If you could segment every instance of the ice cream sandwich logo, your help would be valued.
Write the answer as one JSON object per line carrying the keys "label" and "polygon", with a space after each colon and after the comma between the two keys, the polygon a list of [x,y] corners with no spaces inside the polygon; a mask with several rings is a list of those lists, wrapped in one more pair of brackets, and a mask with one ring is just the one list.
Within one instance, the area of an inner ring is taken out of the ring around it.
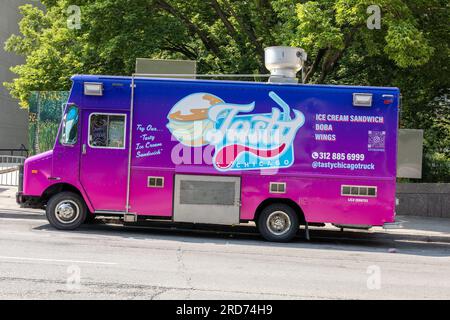
{"label": "ice cream sandwich logo", "polygon": [[214,145],[215,149],[213,160],[214,167],[220,171],[235,170],[249,170],[283,168],[291,166],[294,160],[294,149],[293,142],[299,128],[304,125],[305,119],[303,113],[297,110],[292,110],[295,117],[291,117],[291,110],[287,103],[280,98],[275,92],[270,92],[269,96],[279,106],[273,108],[271,113],[253,114],[255,102],[248,104],[235,104],[227,103],[217,96],[207,93],[195,93],[184,98],[174,105],[168,116],[169,123],[167,125],[173,136],[184,145],[192,147],[199,147],[209,144]]}
{"label": "ice cream sandwich logo", "polygon": [[202,146],[208,144],[204,137],[207,131],[214,128],[214,124],[208,117],[208,112],[211,107],[218,104],[222,104],[225,102],[214,95],[206,93],[195,93],[184,98],[174,105],[168,116],[169,123],[167,125],[173,136],[184,145],[194,147]]}

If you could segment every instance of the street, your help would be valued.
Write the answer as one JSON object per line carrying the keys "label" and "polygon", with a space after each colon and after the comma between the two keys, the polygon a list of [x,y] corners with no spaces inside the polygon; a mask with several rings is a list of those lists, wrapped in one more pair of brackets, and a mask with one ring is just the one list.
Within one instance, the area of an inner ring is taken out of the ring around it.
{"label": "street", "polygon": [[285,244],[265,242],[252,228],[243,227],[238,231],[222,229],[210,232],[179,229],[150,224],[148,228],[117,225],[98,222],[70,232],[54,230],[48,223],[42,211],[18,209],[8,191],[0,188],[0,223],[0,299],[405,299],[450,299],[450,241],[440,237],[366,231],[339,231],[339,229],[311,230],[311,241],[304,240],[301,231],[294,242]]}

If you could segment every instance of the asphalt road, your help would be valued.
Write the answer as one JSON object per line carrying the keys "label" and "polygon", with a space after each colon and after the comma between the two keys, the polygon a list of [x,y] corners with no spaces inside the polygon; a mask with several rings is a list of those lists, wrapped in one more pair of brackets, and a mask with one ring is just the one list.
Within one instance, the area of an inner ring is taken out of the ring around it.
{"label": "asphalt road", "polygon": [[213,232],[176,230],[152,225],[148,228],[103,224],[86,225],[74,232],[58,231],[50,227],[44,217],[34,211],[0,209],[0,299],[403,299],[450,299],[450,243],[415,239],[402,235],[391,235],[366,232],[348,232],[312,230],[312,241],[308,242],[299,236],[293,243],[281,244],[265,242],[250,229],[242,228],[237,233],[232,229]]}

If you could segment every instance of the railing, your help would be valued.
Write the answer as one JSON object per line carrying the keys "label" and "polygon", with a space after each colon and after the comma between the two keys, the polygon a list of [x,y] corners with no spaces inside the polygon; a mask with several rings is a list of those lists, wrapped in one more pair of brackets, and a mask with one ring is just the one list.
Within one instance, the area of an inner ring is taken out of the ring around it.
{"label": "railing", "polygon": [[0,149],[0,155],[8,155],[13,156],[18,155],[24,157],[28,157],[29,151],[23,144],[21,144],[21,148],[17,149]]}
{"label": "railing", "polygon": [[20,173],[19,169],[23,164],[26,158],[25,156],[20,156],[0,155],[0,186],[19,186],[20,178]]}

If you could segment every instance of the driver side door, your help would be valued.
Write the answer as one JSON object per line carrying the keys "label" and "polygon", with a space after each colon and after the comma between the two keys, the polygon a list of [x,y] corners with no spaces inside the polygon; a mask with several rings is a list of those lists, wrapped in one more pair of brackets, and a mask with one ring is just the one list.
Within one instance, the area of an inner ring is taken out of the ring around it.
{"label": "driver side door", "polygon": [[83,131],[81,151],[80,176],[80,180],[96,212],[97,211],[122,212],[125,211],[126,200],[128,152],[127,126],[128,112],[110,112],[106,113],[102,111],[85,110],[83,116]]}

